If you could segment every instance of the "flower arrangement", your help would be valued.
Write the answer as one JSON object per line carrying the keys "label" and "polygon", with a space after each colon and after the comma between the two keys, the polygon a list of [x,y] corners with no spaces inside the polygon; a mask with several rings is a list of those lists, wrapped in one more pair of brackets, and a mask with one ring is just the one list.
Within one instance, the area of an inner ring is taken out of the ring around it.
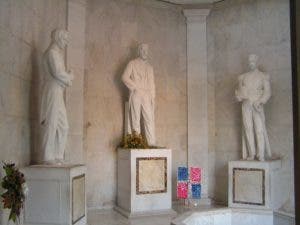
{"label": "flower arrangement", "polygon": [[121,142],[121,146],[122,148],[131,149],[145,149],[149,148],[146,138],[145,138],[140,134],[135,131],[133,131],[132,134],[127,134],[124,138],[122,144]]}
{"label": "flower arrangement", "polygon": [[26,184],[24,174],[20,172],[18,168],[16,167],[14,163],[4,163],[3,168],[5,172],[5,175],[1,183],[1,185],[5,192],[1,194],[3,204],[3,208],[5,208],[10,209],[9,220],[9,221],[12,220],[14,222],[19,222],[21,211],[24,206],[25,197],[26,189]]}

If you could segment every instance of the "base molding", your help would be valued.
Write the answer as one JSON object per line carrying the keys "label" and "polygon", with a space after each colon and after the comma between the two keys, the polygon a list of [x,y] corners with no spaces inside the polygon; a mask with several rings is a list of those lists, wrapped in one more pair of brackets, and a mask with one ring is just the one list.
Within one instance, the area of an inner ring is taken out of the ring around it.
{"label": "base molding", "polygon": [[120,207],[116,206],[115,205],[113,209],[122,215],[128,218],[135,218],[149,216],[165,215],[169,215],[174,217],[178,214],[172,209],[166,210],[153,210],[149,211],[135,212],[130,212]]}
{"label": "base molding", "polygon": [[213,204],[213,200],[211,198],[205,197],[206,198],[202,198],[199,200],[190,199],[190,204],[194,204],[192,203],[194,202],[198,203],[197,206],[209,206]]}
{"label": "base molding", "polygon": [[274,211],[273,216],[274,214],[274,225],[295,225],[295,215],[290,213],[288,213],[281,211]]}
{"label": "base molding", "polygon": [[[196,224],[206,224],[208,223],[214,225],[270,225],[274,225],[273,220],[273,211],[264,209],[254,209],[232,208],[224,207],[222,208],[215,208],[200,210],[189,211],[185,213],[174,219],[171,223],[173,225]],[[277,225],[283,225],[282,223]]]}

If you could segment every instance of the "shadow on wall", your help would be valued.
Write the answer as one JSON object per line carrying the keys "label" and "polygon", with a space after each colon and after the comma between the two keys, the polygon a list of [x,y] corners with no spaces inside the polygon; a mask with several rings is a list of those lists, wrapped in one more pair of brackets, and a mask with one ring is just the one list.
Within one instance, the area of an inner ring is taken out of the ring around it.
{"label": "shadow on wall", "polygon": [[[137,42],[133,42],[129,48],[129,50],[127,56],[122,59],[119,60],[119,64],[116,70],[113,81],[116,87],[118,87],[119,93],[120,97],[121,95],[122,113],[123,127],[123,131],[124,133],[125,123],[125,102],[128,101],[129,97],[129,91],[127,87],[125,85],[122,80],[122,76],[124,71],[125,70],[128,63],[132,60],[137,57],[137,50],[138,44]],[[121,141],[120,138],[115,138],[112,142],[114,147],[115,145],[117,148]]]}
{"label": "shadow on wall", "polygon": [[[40,99],[41,92],[42,76],[41,77],[42,71],[42,64],[41,62],[42,54],[38,52],[37,48],[33,47],[31,54],[32,76],[30,90],[30,106],[29,104],[31,127],[31,158],[31,164],[37,163],[41,157],[39,149],[39,129],[40,131],[39,122]],[[33,46],[37,46],[34,44],[33,42]]]}
{"label": "shadow on wall", "polygon": [[114,79],[114,83],[118,88],[121,97],[123,102],[128,101],[128,97],[129,93],[128,89],[124,84],[122,81],[122,76],[125,69],[128,63],[132,60],[137,57],[137,52],[138,44],[137,42],[133,42],[129,48],[129,50],[127,56],[122,59],[119,60],[119,64],[115,73]]}
{"label": "shadow on wall", "polygon": [[[125,136],[124,130],[125,132],[125,104],[129,99],[129,90],[125,85],[122,80],[122,76],[129,62],[137,57],[138,42],[133,42],[128,48],[128,52],[126,56],[127,57],[120,58],[117,68],[114,74],[114,78],[113,81],[119,92],[119,96],[121,96],[122,114],[123,125],[122,128],[122,133],[121,137],[116,137],[114,136],[112,141],[112,145],[116,147],[115,150],[116,151],[122,141],[124,134]],[[115,171],[116,183],[119,181],[117,172],[118,170],[116,167]],[[115,157],[116,166],[118,166],[117,163],[117,156],[115,153],[114,157]],[[114,204],[116,204],[117,200],[117,195],[115,195]]]}

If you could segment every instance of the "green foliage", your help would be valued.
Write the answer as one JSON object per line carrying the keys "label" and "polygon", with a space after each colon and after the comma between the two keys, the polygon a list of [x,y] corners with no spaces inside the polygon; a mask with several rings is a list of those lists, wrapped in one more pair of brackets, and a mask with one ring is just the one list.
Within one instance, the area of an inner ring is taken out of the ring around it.
{"label": "green foliage", "polygon": [[4,163],[3,168],[6,174],[1,183],[2,188],[6,191],[5,192],[1,194],[2,199],[3,207],[12,210],[10,211],[9,220],[13,221],[14,223],[19,218],[21,211],[22,207],[23,209],[25,199],[25,195],[23,189],[23,184],[25,184],[25,179],[24,174],[19,171],[15,164]]}
{"label": "green foliage", "polygon": [[125,136],[121,145],[122,148],[131,149],[145,149],[149,148],[146,138],[145,138],[140,134],[139,134],[135,131],[134,130],[132,134],[128,134]]}

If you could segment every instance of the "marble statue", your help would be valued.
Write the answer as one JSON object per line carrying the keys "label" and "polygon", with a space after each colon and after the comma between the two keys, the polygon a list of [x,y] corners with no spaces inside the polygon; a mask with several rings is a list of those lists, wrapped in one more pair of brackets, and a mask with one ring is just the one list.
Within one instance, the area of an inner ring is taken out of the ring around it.
{"label": "marble statue", "polygon": [[129,62],[122,76],[123,81],[130,91],[129,104],[129,114],[130,120],[131,130],[140,133],[141,131],[141,127],[140,120],[142,115],[144,127],[145,132],[145,136],[149,145],[151,146],[155,145],[155,128],[154,123],[155,91],[155,87],[153,71],[153,67],[149,64],[148,59],[148,44],[140,44],[138,48],[138,57],[135,59]]}
{"label": "marble statue", "polygon": [[67,71],[66,69],[64,57],[65,57],[65,49],[69,41],[68,32],[64,30],[57,29],[52,32],[52,42],[46,51],[43,56],[43,63],[45,75],[44,78],[43,90],[41,102],[40,120],[41,130],[41,145],[43,153],[42,162],[48,164],[59,164],[64,162],[64,153],[67,140],[69,126],[68,123],[66,109],[64,99],[64,92],[65,88],[71,85],[74,76],[71,71]]}
{"label": "marble statue", "polygon": [[247,73],[240,75],[238,79],[238,87],[235,93],[236,97],[238,101],[242,102],[242,114],[243,130],[242,151],[243,159],[252,160],[256,158],[260,161],[265,161],[265,152],[270,159],[272,157],[265,122],[265,118],[263,106],[269,99],[271,95],[270,79],[269,75],[258,70],[257,65],[258,56],[250,54],[248,60],[250,71]]}

